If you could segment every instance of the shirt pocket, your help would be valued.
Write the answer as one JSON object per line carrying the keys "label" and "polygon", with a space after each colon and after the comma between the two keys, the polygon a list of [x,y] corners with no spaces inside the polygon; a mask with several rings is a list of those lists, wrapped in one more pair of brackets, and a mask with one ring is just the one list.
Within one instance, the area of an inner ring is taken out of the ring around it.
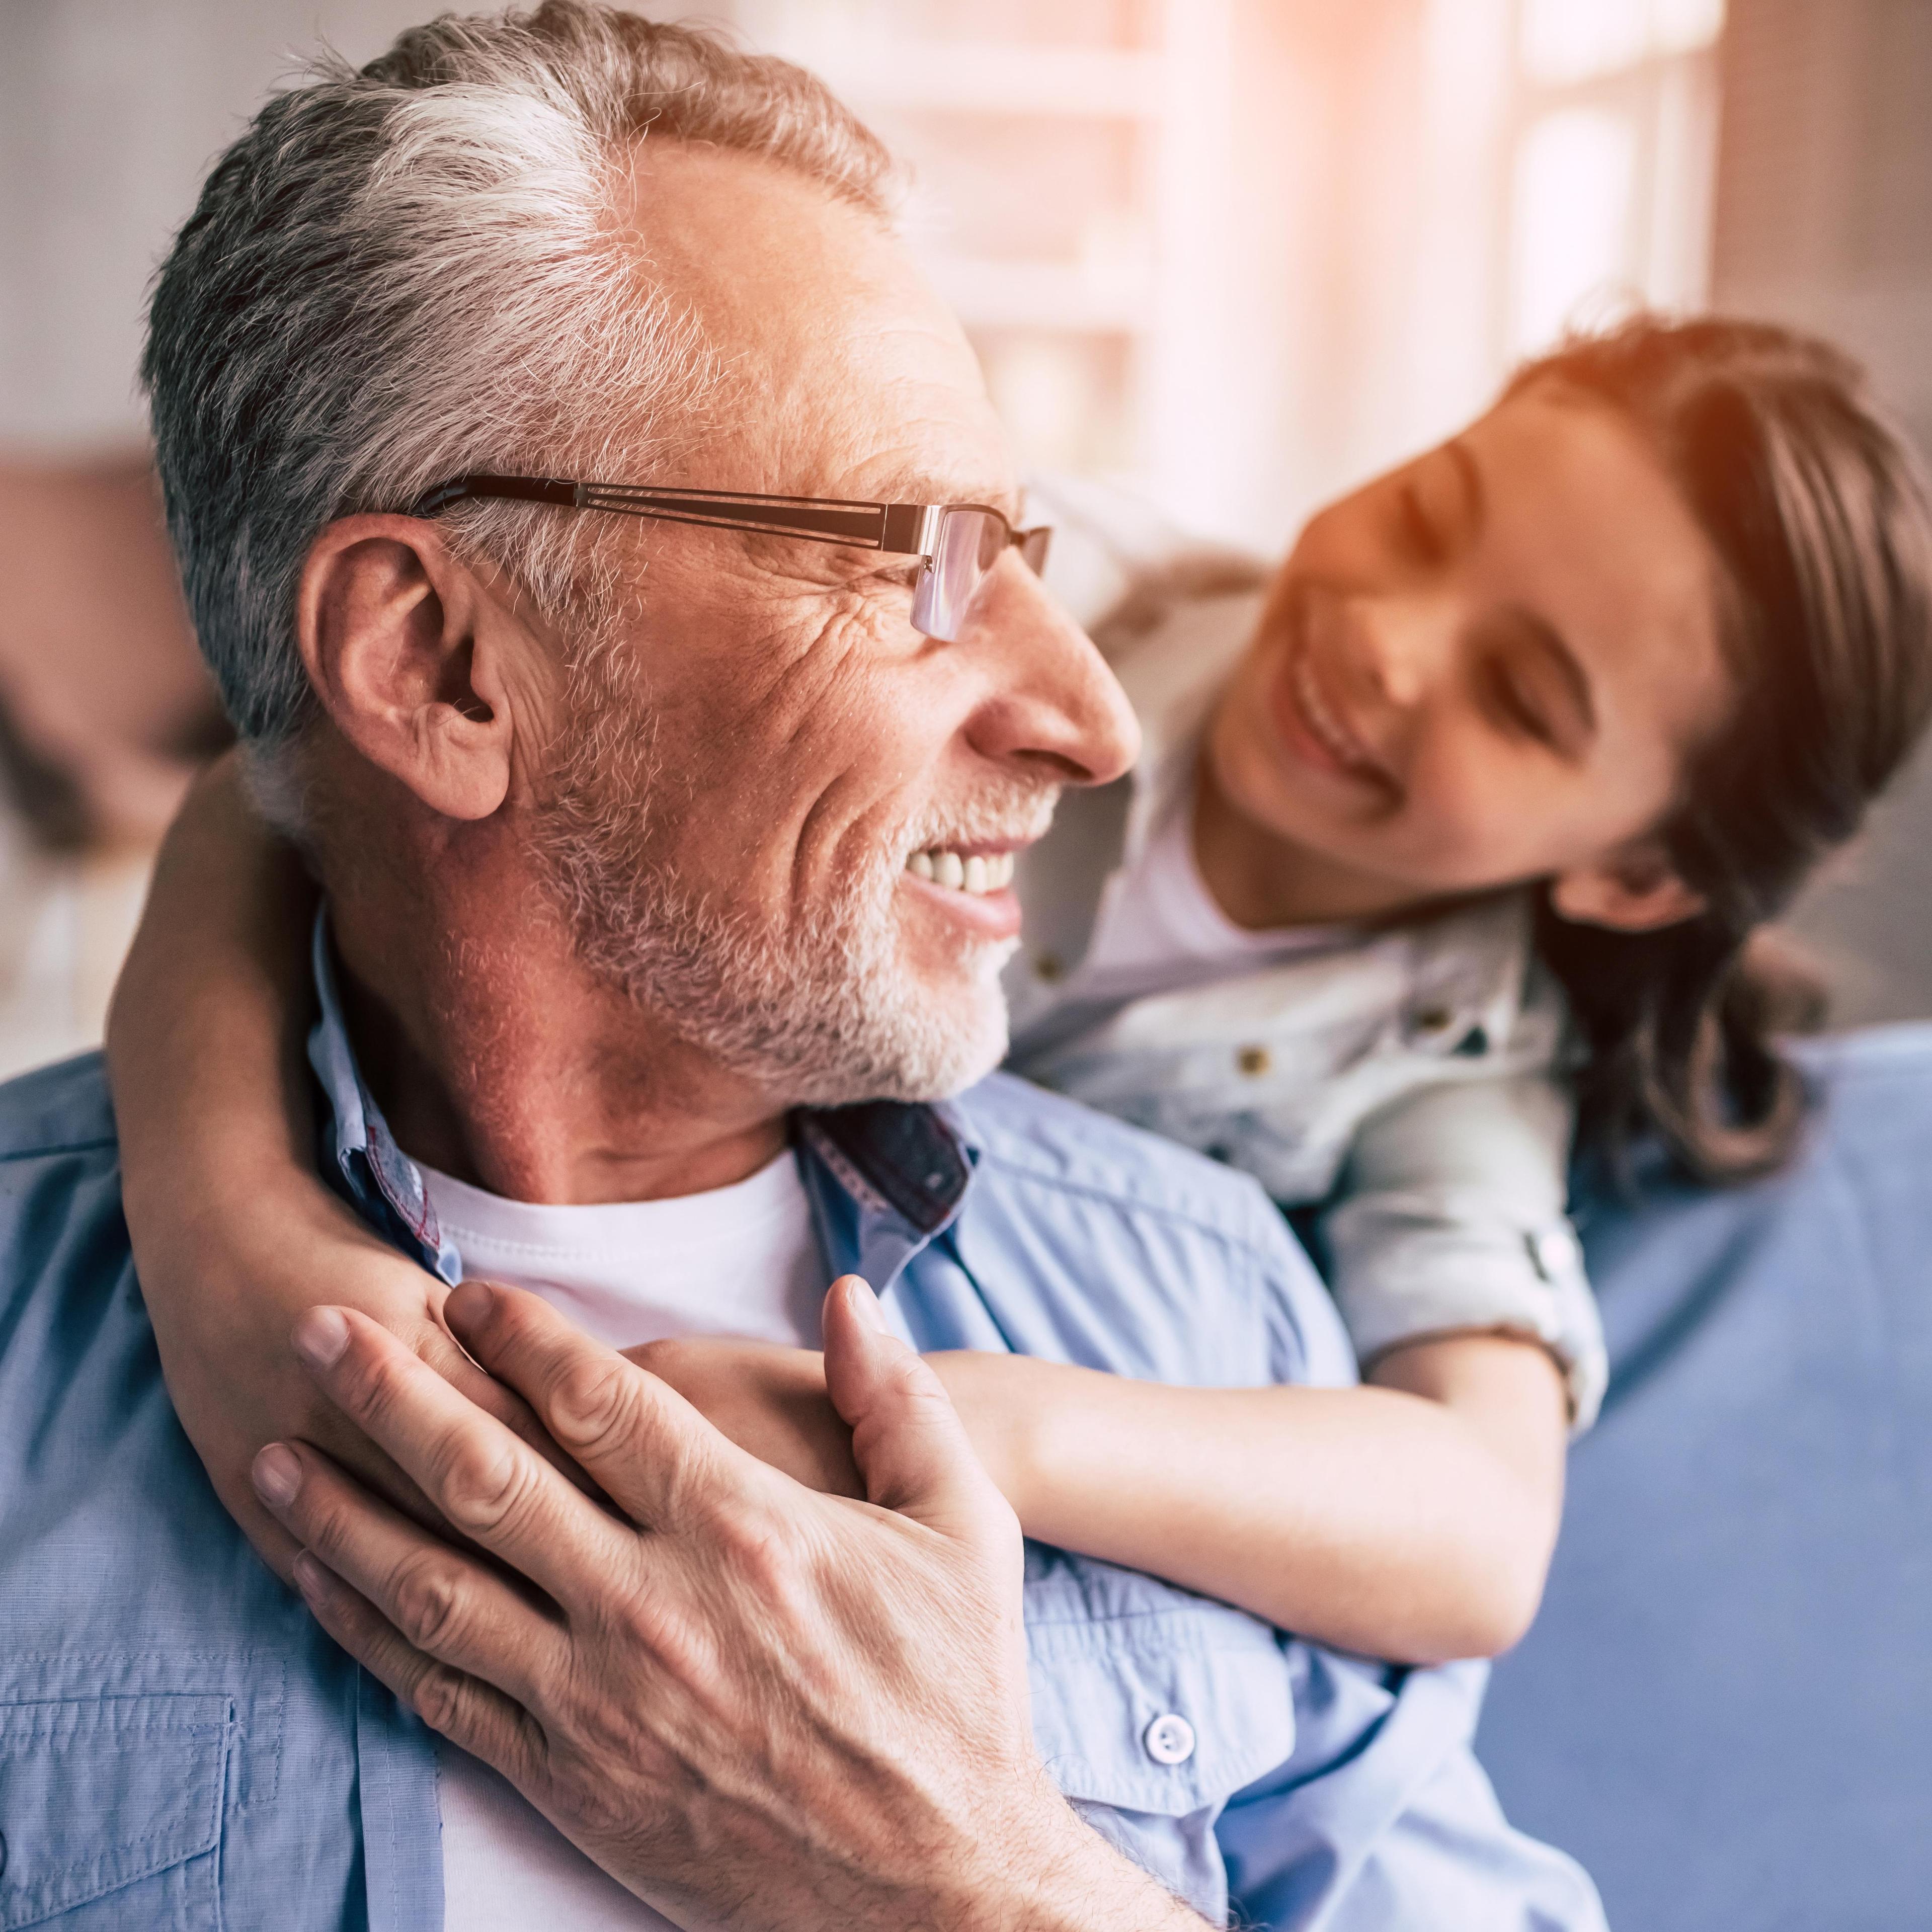
{"label": "shirt pocket", "polygon": [[1275,1631],[1252,1617],[1138,1574],[1034,1547],[1030,1552],[1027,1608],[1035,1744],[1059,1789],[1105,1837],[1216,1924],[1228,1911],[1227,1876],[1214,1828],[1231,1797],[1292,1756],[1296,1736],[1292,1674]]}
{"label": "shirt pocket", "polygon": [[234,1722],[232,1701],[221,1695],[153,1694],[0,1702],[0,1932],[58,1921],[64,1932],[138,1926],[160,1932],[210,1932],[218,1926],[218,1870],[224,1798]]}

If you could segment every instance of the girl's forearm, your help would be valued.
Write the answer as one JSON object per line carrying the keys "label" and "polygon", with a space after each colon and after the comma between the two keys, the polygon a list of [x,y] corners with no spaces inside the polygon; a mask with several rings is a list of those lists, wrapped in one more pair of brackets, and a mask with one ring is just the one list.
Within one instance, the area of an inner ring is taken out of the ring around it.
{"label": "girl's forearm", "polygon": [[1244,1607],[1283,1628],[1342,1648],[1412,1664],[1496,1653],[1522,1635],[1538,1602],[1560,1512],[1564,1420],[1560,1382],[1540,1350],[1483,1336],[1424,1345],[1390,1361],[1412,1388],[1204,1389],[1167,1387],[1024,1358],[959,1352],[932,1357],[1029,1536],[1150,1573]]}
{"label": "girl's forearm", "polygon": [[108,1021],[107,1054],[125,1171],[124,1184],[137,1248],[157,1256],[168,1250],[185,1220],[224,1195],[244,1198],[266,1173],[311,1172],[312,1133],[302,1052],[308,1010],[306,948],[316,895],[294,855],[262,826],[248,804],[238,758],[231,754],[194,788],[164,844],[142,920],[117,987]]}
{"label": "girl's forearm", "polygon": [[[384,1244],[321,1184],[315,1168],[312,1088],[303,1054],[313,996],[307,957],[316,896],[297,858],[256,819],[232,758],[197,786],[170,833],[109,1018],[108,1059],[121,1146],[124,1201],[140,1282],[176,1408],[224,1502],[268,1559],[284,1570],[292,1548],[256,1500],[248,1475],[253,1454],[274,1435],[307,1434],[353,1460],[356,1450],[299,1371],[288,1340],[301,1310],[326,1299],[351,1304],[382,1321],[453,1378],[470,1365],[436,1323],[441,1284]],[[360,1472],[394,1491],[392,1472],[364,1466]]]}

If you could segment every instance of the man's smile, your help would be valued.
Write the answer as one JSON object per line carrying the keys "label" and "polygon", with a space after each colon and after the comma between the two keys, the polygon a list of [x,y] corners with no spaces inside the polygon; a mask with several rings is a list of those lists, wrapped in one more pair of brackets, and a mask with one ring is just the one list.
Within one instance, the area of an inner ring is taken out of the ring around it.
{"label": "man's smile", "polygon": [[1018,846],[1032,842],[1024,838],[995,844],[927,848],[910,853],[904,865],[904,881],[912,892],[943,910],[950,920],[983,939],[999,941],[1016,938],[1022,926],[1020,902],[1011,889]]}

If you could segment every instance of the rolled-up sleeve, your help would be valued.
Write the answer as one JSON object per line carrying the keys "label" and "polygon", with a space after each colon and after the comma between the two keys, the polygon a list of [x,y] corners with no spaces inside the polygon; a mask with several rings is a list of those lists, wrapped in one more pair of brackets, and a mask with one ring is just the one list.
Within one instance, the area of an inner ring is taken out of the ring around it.
{"label": "rolled-up sleeve", "polygon": [[1566,1209],[1573,1105],[1563,1084],[1546,1074],[1458,1079],[1412,1090],[1365,1120],[1351,1148],[1336,1203],[1324,1219],[1333,1290],[1359,1358],[1365,1365],[1394,1346],[1431,1336],[1482,1332],[1518,1334],[1546,1346],[1565,1373],[1575,1432],[1594,1422],[1606,1382],[1606,1358],[1598,1312]]}

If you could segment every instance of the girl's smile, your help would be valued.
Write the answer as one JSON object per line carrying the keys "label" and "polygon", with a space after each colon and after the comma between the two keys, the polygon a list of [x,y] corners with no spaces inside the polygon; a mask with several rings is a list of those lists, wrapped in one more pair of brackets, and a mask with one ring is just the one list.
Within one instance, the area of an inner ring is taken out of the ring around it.
{"label": "girl's smile", "polygon": [[1716,555],[1658,458],[1616,412],[1549,382],[1510,398],[1460,437],[1318,513],[1276,578],[1252,645],[1220,700],[1208,737],[1196,856],[1226,910],[1241,923],[1266,927],[1394,914],[1422,904],[1542,879],[1573,881],[1596,922],[1636,928],[1695,909],[1688,894],[1658,898],[1645,845],[1674,807],[1689,758],[1721,728],[1735,699],[1720,644]]}

